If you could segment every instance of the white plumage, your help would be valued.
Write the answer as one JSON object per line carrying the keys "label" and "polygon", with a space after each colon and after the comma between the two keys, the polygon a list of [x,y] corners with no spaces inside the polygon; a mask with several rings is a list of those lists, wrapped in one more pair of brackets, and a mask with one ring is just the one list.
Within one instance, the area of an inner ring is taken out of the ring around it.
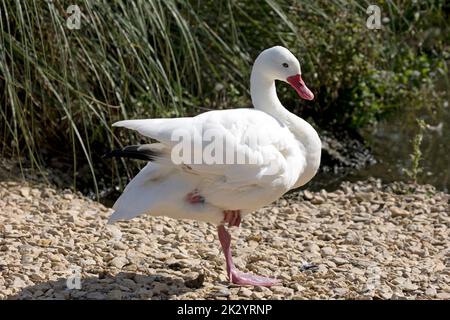
{"label": "white plumage", "polygon": [[[242,109],[211,111],[189,118],[130,120],[118,121],[114,126],[135,130],[144,136],[157,140],[159,144],[148,146],[155,149],[153,161],[149,162],[129,184],[114,205],[115,213],[110,217],[110,222],[122,219],[129,219],[142,214],[163,215],[175,218],[200,220],[220,225],[224,220],[224,211],[239,210],[241,217],[276,200],[289,190],[305,184],[315,175],[320,164],[321,142],[315,130],[305,121],[285,109],[277,98],[275,87],[275,80],[288,81],[302,97],[309,100],[314,97],[301,78],[300,66],[297,59],[286,49],[281,47],[274,47],[264,51],[256,60],[252,71],[251,82],[251,92],[254,109]],[[218,164],[202,157],[200,164],[189,161],[179,162],[180,136],[188,137],[197,142],[192,144],[191,154],[215,157],[220,148],[225,155],[215,158],[224,160]],[[186,201],[186,196],[194,192],[201,197],[201,201]],[[237,159],[246,159],[246,163],[237,163]]]}

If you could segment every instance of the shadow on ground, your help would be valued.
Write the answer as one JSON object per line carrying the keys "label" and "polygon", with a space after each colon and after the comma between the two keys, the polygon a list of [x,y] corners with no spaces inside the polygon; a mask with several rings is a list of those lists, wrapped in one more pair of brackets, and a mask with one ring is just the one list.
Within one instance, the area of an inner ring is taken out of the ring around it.
{"label": "shadow on ground", "polygon": [[[122,272],[115,275],[101,274],[94,276],[80,279],[81,289],[69,289],[67,285],[68,278],[61,278],[55,281],[50,281],[44,282],[23,288],[18,294],[8,297],[9,300],[52,299],[60,300],[67,299],[86,299],[90,300],[113,299],[152,299],[163,300],[195,290],[196,289],[187,287],[184,281],[180,279],[159,275],[147,275]],[[72,280],[71,284],[77,284],[72,277],[69,281]]]}

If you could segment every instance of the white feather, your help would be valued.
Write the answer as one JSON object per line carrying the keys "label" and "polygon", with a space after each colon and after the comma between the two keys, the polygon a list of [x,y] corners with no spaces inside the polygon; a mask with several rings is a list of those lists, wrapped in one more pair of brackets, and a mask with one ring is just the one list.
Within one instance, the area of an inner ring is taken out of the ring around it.
{"label": "white feather", "polygon": [[[132,129],[147,137],[157,140],[166,147],[164,157],[147,164],[141,171],[128,185],[113,207],[115,211],[110,220],[129,219],[142,214],[163,215],[175,218],[200,220],[218,224],[223,220],[223,210],[241,210],[244,215],[276,200],[292,188],[305,184],[314,176],[319,166],[321,144],[316,132],[307,122],[287,111],[281,104],[276,96],[274,80],[279,76],[274,73],[270,82],[271,63],[278,63],[274,60],[258,58],[252,72],[251,86],[252,100],[256,109],[241,109],[214,111],[207,112],[191,118],[127,120],[116,122],[114,126]],[[214,133],[214,138],[223,141],[225,153],[233,149],[233,159],[251,159],[253,164],[231,163],[211,164],[206,162],[181,164],[174,160],[172,153],[179,145],[180,141],[176,138],[181,134],[201,142],[193,145],[193,154],[204,154],[205,148],[213,142],[204,140],[204,132]],[[186,195],[196,189],[204,198],[206,202],[193,204],[186,201]],[[279,53],[275,47],[265,55]],[[293,59],[286,52],[282,51],[284,58]],[[251,136],[253,140],[249,141],[247,136]]]}

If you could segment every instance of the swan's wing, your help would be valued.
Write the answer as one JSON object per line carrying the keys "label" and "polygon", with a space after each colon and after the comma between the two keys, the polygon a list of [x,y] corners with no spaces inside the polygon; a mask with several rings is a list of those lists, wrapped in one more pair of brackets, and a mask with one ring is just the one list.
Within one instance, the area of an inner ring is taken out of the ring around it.
{"label": "swan's wing", "polygon": [[[158,118],[156,119],[125,120],[113,124],[114,127],[123,127],[134,130],[140,133],[141,135],[155,139],[168,146],[174,146],[177,142],[177,134],[181,132],[195,133],[195,130],[193,118]],[[189,132],[185,130],[190,129]]]}
{"label": "swan's wing", "polygon": [[[267,114],[253,109],[237,109],[233,110],[211,111],[192,118],[129,120],[117,122],[114,126],[124,127],[135,130],[143,135],[157,140],[171,148],[171,160],[176,164],[182,165],[193,174],[200,175],[218,184],[223,189],[228,189],[232,192],[247,189],[251,186],[266,188],[279,187],[289,189],[295,182],[305,165],[305,160],[301,152],[301,148],[290,131],[274,118]],[[189,145],[183,143],[189,138]],[[186,154],[185,150],[189,151],[189,158]]]}

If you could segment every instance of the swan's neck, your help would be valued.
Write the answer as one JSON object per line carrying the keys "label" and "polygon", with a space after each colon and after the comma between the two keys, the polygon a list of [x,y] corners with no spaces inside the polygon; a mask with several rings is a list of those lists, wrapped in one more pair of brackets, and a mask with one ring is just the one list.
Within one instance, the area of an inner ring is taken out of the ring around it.
{"label": "swan's neck", "polygon": [[277,96],[276,90],[275,81],[266,78],[254,69],[251,75],[250,86],[251,97],[253,106],[257,109],[265,112],[282,121],[288,111],[282,105]]}
{"label": "swan's neck", "polygon": [[306,121],[290,112],[282,105],[277,96],[276,91],[275,81],[267,79],[254,68],[252,72],[250,89],[251,93],[251,97],[254,108],[266,112],[288,127],[294,135],[299,143],[303,145],[305,152],[307,164],[307,168],[305,168],[304,176],[296,183],[295,187],[301,186],[314,176],[320,163],[321,143],[317,133],[311,125]]}
{"label": "swan's neck", "polygon": [[274,80],[268,79],[258,72],[258,67],[254,68],[251,77],[250,89],[253,108],[266,112],[287,126],[295,134],[297,138],[301,139],[310,134],[312,128],[307,122],[290,112],[282,105],[277,96],[275,82]]}

